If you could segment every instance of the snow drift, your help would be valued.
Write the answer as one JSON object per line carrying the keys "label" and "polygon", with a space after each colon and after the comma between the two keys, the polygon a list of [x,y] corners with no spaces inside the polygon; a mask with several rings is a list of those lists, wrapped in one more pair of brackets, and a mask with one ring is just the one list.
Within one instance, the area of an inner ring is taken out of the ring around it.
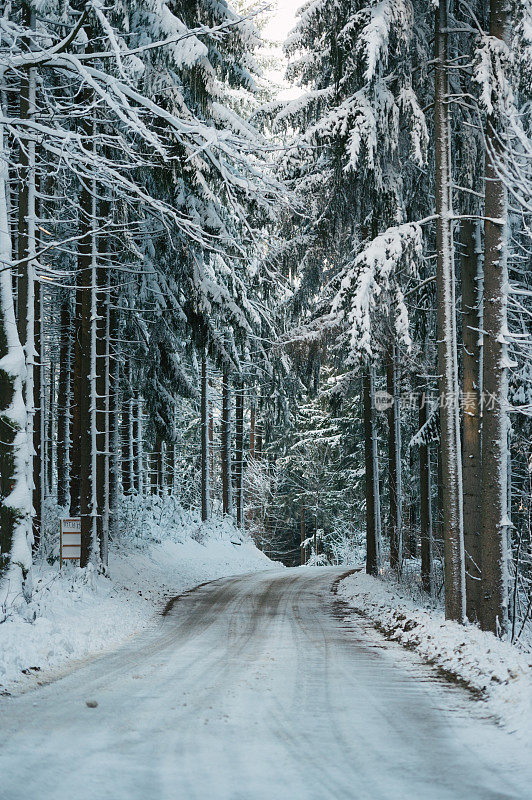
{"label": "snow drift", "polygon": [[338,587],[338,597],[357,611],[373,621],[385,635],[416,651],[425,659],[439,668],[449,677],[462,683],[486,704],[489,712],[507,728],[525,735],[530,735],[532,698],[532,654],[522,653],[514,646],[471,624],[463,625],[445,619],[443,610],[413,599],[402,587],[390,584],[358,571],[342,581]]}

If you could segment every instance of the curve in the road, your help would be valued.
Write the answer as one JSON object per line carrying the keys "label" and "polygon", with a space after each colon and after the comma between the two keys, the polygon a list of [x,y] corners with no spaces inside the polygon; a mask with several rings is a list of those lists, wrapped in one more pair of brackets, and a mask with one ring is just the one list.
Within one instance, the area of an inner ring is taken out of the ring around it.
{"label": "curve in the road", "polygon": [[[214,581],[170,604],[156,629],[138,637],[114,653],[98,659],[58,681],[0,704],[0,800],[329,800],[526,800],[525,790],[506,760],[507,738],[488,721],[480,719],[473,703],[461,689],[447,685],[433,670],[393,643],[388,643],[359,616],[339,613],[331,587],[345,569],[307,568],[262,573]],[[86,700],[97,700],[97,708],[87,708]]]}

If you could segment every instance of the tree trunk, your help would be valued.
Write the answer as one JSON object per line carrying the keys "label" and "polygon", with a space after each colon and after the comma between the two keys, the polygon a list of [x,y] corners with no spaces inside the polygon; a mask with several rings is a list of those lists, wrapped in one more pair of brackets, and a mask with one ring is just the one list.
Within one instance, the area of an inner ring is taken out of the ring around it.
{"label": "tree trunk", "polygon": [[[46,494],[48,495],[52,493],[53,482],[56,464],[57,437],[56,424],[57,417],[56,398],[56,362],[51,358],[49,373],[49,402],[47,418],[47,426],[46,439],[48,447],[46,482]],[[40,360],[44,363],[44,357]],[[42,342],[42,349],[44,350],[43,346],[44,342]]]}
{"label": "tree trunk", "polygon": [[159,442],[157,438],[153,449],[150,454],[150,493],[155,496],[158,492],[158,450]]}
{"label": "tree trunk", "polygon": [[388,463],[389,485],[389,525],[390,547],[390,564],[393,569],[401,572],[403,555],[402,548],[402,487],[401,464],[401,441],[399,391],[399,382],[396,347],[392,344],[387,352],[387,392],[393,400],[388,410]]}
{"label": "tree trunk", "polygon": [[374,390],[374,385],[372,368],[368,365],[363,368],[363,406],[364,428],[365,476],[366,526],[366,573],[373,575],[378,575],[380,563],[380,543],[377,506],[377,496],[379,492],[378,476],[375,472],[376,465],[376,440],[373,402]]}
{"label": "tree trunk", "polygon": [[164,443],[161,437],[158,436],[157,440],[156,449],[157,467],[156,465],[158,491],[159,495],[164,495],[165,479],[165,454]]}
{"label": "tree trunk", "polygon": [[60,334],[59,367],[57,394],[57,503],[63,509],[69,504],[70,454],[70,386],[71,364],[71,324],[70,301],[68,291],[64,291],[61,301],[60,320]]}
{"label": "tree trunk", "polygon": [[221,430],[221,447],[222,487],[222,505],[224,514],[232,514],[232,492],[231,469],[231,412],[230,381],[228,368],[224,367],[222,385],[222,407]]}
{"label": "tree trunk", "polygon": [[81,325],[82,303],[82,277],[80,273],[76,277],[75,305],[73,321],[73,358],[71,358],[70,384],[71,394],[70,411],[71,423],[70,466],[70,517],[78,517],[80,513],[81,450],[81,395],[82,391],[81,368]]}
{"label": "tree trunk", "polygon": [[[78,248],[78,266],[81,283],[80,378],[81,395],[80,400],[80,505],[81,529],[81,553],[80,566],[84,567],[99,560],[99,547],[97,541],[97,527],[96,522],[98,511],[96,495],[97,477],[96,381],[96,335],[97,313],[96,305],[97,253],[96,182],[91,180],[90,190],[82,185],[80,203],[80,225],[83,235]],[[94,133],[92,124],[89,124],[91,135]]]}
{"label": "tree trunk", "polygon": [[255,457],[255,435],[256,413],[256,408],[255,399],[253,398],[251,402],[250,415],[250,433],[249,454],[249,458],[251,462]]}
{"label": "tree trunk", "polygon": [[255,427],[255,448],[254,455],[255,459],[259,461],[262,459],[263,443],[263,432],[260,423],[256,420]]}
{"label": "tree trunk", "polygon": [[7,155],[4,151],[4,131],[0,123],[0,259],[4,267],[0,272],[0,576],[2,580],[2,597],[6,604],[18,600],[21,590],[25,598],[29,600],[29,590],[26,579],[31,567],[31,522],[29,512],[31,505],[31,494],[28,484],[27,466],[31,444],[28,440],[26,410],[23,399],[24,352],[18,335],[14,309],[12,271],[4,266],[11,262],[12,256],[6,200],[8,185]]}
{"label": "tree trunk", "polygon": [[[19,146],[20,175],[18,218],[18,255],[20,260],[18,285],[17,318],[19,339],[24,351],[26,367],[24,385],[24,399],[26,407],[26,422],[27,438],[32,450],[40,435],[40,419],[35,433],[35,358],[37,354],[35,336],[36,205],[36,188],[35,141],[28,140]],[[40,537],[41,510],[41,454],[39,449],[39,454],[29,455],[26,466],[26,479],[32,491],[32,501],[34,505],[33,526],[34,547],[38,545]],[[31,120],[35,117],[36,85],[36,68],[21,71],[19,106],[21,119]],[[22,7],[23,21],[30,29],[35,30],[35,12],[30,5],[24,3]],[[24,43],[27,48],[31,48],[32,44],[30,37],[24,37]],[[37,399],[37,406],[40,402],[40,395]]]}
{"label": "tree trunk", "polygon": [[[432,593],[432,561],[433,557],[432,534],[431,481],[429,445],[421,441],[419,448],[420,494],[420,527],[421,549],[421,580],[423,589],[428,593]],[[418,393],[419,411],[418,424],[420,429],[427,423],[427,397],[425,391]]]}
{"label": "tree trunk", "polygon": [[112,292],[109,316],[109,338],[111,362],[110,367],[110,389],[109,393],[110,403],[109,430],[110,459],[109,464],[109,538],[117,537],[119,530],[118,504],[119,500],[120,476],[120,427],[119,423],[120,411],[120,360],[117,353],[117,342],[119,330],[118,312],[116,308],[116,293]]}
{"label": "tree trunk", "polygon": [[[498,174],[498,165],[505,160],[504,145],[506,138],[504,123],[493,114],[488,116],[486,126],[485,209],[484,311],[483,324],[483,395],[481,444],[482,504],[481,554],[482,572],[482,603],[480,619],[482,629],[503,634],[508,628],[508,587],[507,542],[508,528],[507,485],[508,388],[507,367],[507,302],[508,280],[507,257],[507,191]],[[490,13],[490,35],[509,45],[510,13],[507,0],[491,0]]]}
{"label": "tree trunk", "polygon": [[209,401],[209,387],[206,352],[202,357],[201,376],[201,419],[200,423],[201,427],[201,517],[204,522],[208,520],[210,516],[210,444],[209,430],[210,426]]}
{"label": "tree trunk", "polygon": [[43,506],[45,494],[45,464],[44,460],[45,452],[44,419],[45,409],[43,405],[44,394],[43,367],[42,328],[42,286],[36,281],[34,287],[34,342],[37,359],[33,369],[34,377],[33,385],[34,393],[33,406],[34,410],[33,427],[33,544],[34,551],[39,547],[43,520]]}
{"label": "tree trunk", "polygon": [[435,145],[437,233],[436,239],[437,259],[437,324],[442,466],[443,524],[445,575],[445,617],[461,622],[465,621],[465,582],[463,526],[461,450],[459,416],[457,341],[456,339],[454,249],[452,227],[452,190],[448,66],[448,0],[442,0],[435,11]]}
{"label": "tree trunk", "polygon": [[306,539],[305,522],[305,508],[302,504],[300,512],[300,530],[301,544],[300,548],[301,552],[300,554],[301,558],[301,565],[305,565],[306,563],[305,543]]}
{"label": "tree trunk", "polygon": [[[109,275],[108,270],[100,267],[97,276],[96,366],[96,422],[97,426],[96,445],[96,494],[97,510],[96,525],[100,556],[103,565],[106,566],[108,561],[109,515],[108,499],[109,491],[109,383],[108,371],[109,367],[109,293],[107,288],[109,283]],[[109,213],[109,204],[105,203],[102,209],[102,215],[105,219]],[[101,250],[104,239],[100,236],[99,249]]]}
{"label": "tree trunk", "polygon": [[136,455],[136,462],[135,466],[137,491],[141,496],[144,492],[144,465],[143,426],[143,400],[139,393],[137,394],[136,403],[136,434],[137,438]]}
{"label": "tree trunk", "polygon": [[244,522],[243,511],[243,481],[244,459],[244,384],[240,380],[235,395],[235,459],[236,481],[236,510],[237,526],[242,527]]}
{"label": "tree trunk", "polygon": [[[214,424],[214,416],[213,401],[209,399],[208,406],[208,435],[209,457],[209,465],[210,469],[209,482],[209,494],[213,496],[214,490],[216,473],[215,466],[215,450],[214,443],[215,439]],[[212,505],[212,497],[209,495],[209,509]],[[209,380],[208,389],[212,387],[212,382]]]}
{"label": "tree trunk", "polygon": [[129,438],[129,453],[130,475],[130,481],[133,493],[137,495],[139,489],[137,468],[138,458],[138,413],[136,397],[132,394],[129,401],[129,419],[130,423]]}
{"label": "tree trunk", "polygon": [[464,542],[466,562],[466,608],[468,620],[474,621],[479,618],[481,601],[481,554],[480,550],[481,506],[480,466],[481,462],[480,435],[480,364],[481,354],[479,340],[482,323],[480,306],[481,298],[480,233],[478,223],[472,220],[463,220],[462,224],[462,281],[463,397],[462,458],[464,521]]}
{"label": "tree trunk", "polygon": [[[130,413],[131,407],[128,399],[125,399],[122,394],[121,403],[121,467],[122,491],[125,496],[131,494],[132,490],[131,480],[130,449],[130,436],[131,426]],[[157,486],[157,477],[155,468],[155,486]],[[153,480],[153,473],[152,476],[152,486],[154,485]]]}

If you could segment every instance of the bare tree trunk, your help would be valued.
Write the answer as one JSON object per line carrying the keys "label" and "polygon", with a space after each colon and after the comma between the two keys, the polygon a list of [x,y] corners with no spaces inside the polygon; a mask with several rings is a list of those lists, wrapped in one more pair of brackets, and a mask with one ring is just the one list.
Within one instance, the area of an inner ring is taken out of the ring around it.
{"label": "bare tree trunk", "polygon": [[150,454],[150,492],[153,496],[158,493],[158,450],[159,442],[160,441],[156,440],[154,447]]}
{"label": "bare tree trunk", "polygon": [[210,426],[209,403],[209,387],[206,352],[202,359],[201,384],[201,419],[200,423],[201,427],[201,515],[202,521],[207,521],[210,516],[210,441],[209,430]]}
{"label": "bare tree trunk", "polygon": [[[51,358],[49,372],[49,400],[47,420],[47,425],[46,440],[48,444],[47,470],[46,477],[46,495],[51,494],[54,480],[54,476],[56,464],[57,440],[57,434],[56,423],[57,419],[56,396],[56,362]],[[41,346],[44,355],[44,341],[42,341]],[[44,363],[44,357],[40,360]]]}
{"label": "bare tree trunk", "polygon": [[[91,562],[99,562],[99,551],[96,520],[98,513],[96,498],[97,472],[96,434],[96,326],[97,235],[96,181],[91,181],[90,189],[82,185],[80,203],[80,225],[83,235],[78,248],[78,265],[81,282],[80,381],[81,392],[80,403],[80,504],[81,530],[81,553],[80,566],[85,567]],[[94,127],[91,121],[87,126],[90,131],[90,135],[94,135]]]}
{"label": "bare tree trunk", "polygon": [[174,442],[166,444],[166,469],[165,484],[169,495],[173,494],[174,488],[175,471],[176,453],[176,447]]}
{"label": "bare tree trunk", "polygon": [[260,461],[262,459],[263,443],[263,432],[262,427],[258,421],[256,421],[255,426],[255,450],[254,455],[256,460]]}
{"label": "bare tree trunk", "polygon": [[462,326],[463,352],[462,360],[463,380],[463,422],[462,459],[464,518],[464,542],[466,562],[466,608],[468,620],[474,621],[479,618],[481,601],[481,554],[480,550],[481,504],[480,394],[481,390],[480,364],[481,354],[479,340],[482,323],[480,304],[481,300],[480,233],[478,223],[472,220],[463,220],[462,225]]}
{"label": "bare tree trunk", "polygon": [[75,307],[73,321],[73,358],[71,358],[70,384],[71,394],[70,410],[71,424],[70,467],[70,517],[78,517],[80,513],[81,450],[81,395],[82,391],[81,370],[81,325],[82,303],[82,277],[80,273],[76,277]]}
{"label": "bare tree trunk", "polygon": [[120,360],[117,353],[117,343],[119,328],[118,312],[116,308],[116,292],[112,292],[110,301],[109,320],[110,370],[110,384],[109,397],[110,401],[109,434],[110,455],[109,464],[109,536],[110,540],[118,535],[119,522],[118,515],[118,509],[120,478],[120,429],[119,425],[120,405]]}
{"label": "bare tree trunk", "polygon": [[[209,508],[212,508],[212,498],[214,491],[216,473],[215,468],[215,452],[214,443],[215,439],[214,424],[214,418],[213,401],[209,399],[208,404],[208,435],[209,457],[209,466],[210,470],[209,477]],[[208,389],[212,388],[212,384],[209,380]]]}
{"label": "bare tree trunk", "polygon": [[[428,593],[432,593],[432,566],[433,556],[432,535],[431,481],[429,445],[425,442],[420,442],[419,449],[420,495],[420,527],[421,549],[421,580],[423,589]],[[419,412],[418,423],[420,429],[427,423],[427,395],[422,391],[418,395],[419,401]]]}
{"label": "bare tree trunk", "polygon": [[138,493],[142,495],[144,492],[144,453],[143,438],[144,434],[143,429],[143,400],[139,393],[137,394],[136,403],[136,433],[137,437],[136,458],[136,480]]}
{"label": "bare tree trunk", "polygon": [[387,391],[393,401],[388,410],[388,447],[389,503],[390,564],[393,569],[401,572],[403,555],[402,548],[402,530],[403,526],[402,511],[401,445],[399,390],[399,383],[396,348],[392,344],[387,352]]}
{"label": "bare tree trunk", "polygon": [[[481,447],[482,501],[481,557],[482,567],[482,603],[480,619],[482,629],[502,634],[508,630],[508,591],[507,538],[509,525],[507,499],[508,422],[507,417],[508,403],[507,352],[507,303],[508,281],[507,256],[507,190],[498,173],[499,166],[504,160],[505,124],[495,113],[487,117],[486,131],[485,204],[484,314],[483,323],[483,394]],[[508,45],[510,34],[510,11],[508,0],[490,0],[490,35]]]}
{"label": "bare tree trunk", "polygon": [[[130,406],[129,399],[125,399],[122,395],[121,402],[121,467],[122,491],[124,495],[130,495],[132,491],[131,478],[130,451],[130,432],[131,428],[130,413]],[[155,475],[155,487],[157,484],[156,473]]]}
{"label": "bare tree trunk", "polygon": [[[37,354],[35,344],[35,331],[36,207],[36,184],[35,141],[29,140],[19,146],[20,176],[18,218],[18,243],[19,269],[17,310],[18,314],[18,333],[25,355],[26,371],[24,383],[24,399],[26,407],[26,427],[28,441],[32,450],[40,434],[40,419],[37,420],[37,432],[35,428],[36,399],[40,404],[40,395],[36,398],[35,391],[35,358]],[[41,510],[41,454],[39,448],[39,453],[30,454],[26,468],[26,478],[29,486],[32,490],[32,499],[34,507],[33,522],[33,532],[34,546],[37,547],[40,539]],[[36,71],[34,67],[21,71],[20,90],[20,118],[31,120],[35,118],[36,88]],[[29,4],[22,3],[23,22],[34,31],[36,25],[35,12]],[[25,37],[25,47],[31,47],[32,43],[30,37]]]}
{"label": "bare tree trunk", "polygon": [[59,366],[57,401],[57,501],[60,508],[65,508],[69,503],[70,463],[70,387],[71,365],[71,324],[70,299],[66,290],[61,298]]}
{"label": "bare tree trunk", "polygon": [[[31,493],[29,489],[26,470],[31,444],[27,438],[26,411],[23,399],[24,352],[18,335],[14,308],[12,271],[7,267],[0,271],[0,577],[2,581],[2,596],[8,607],[11,600],[17,601],[21,591],[28,600],[30,591],[26,581],[31,565],[31,522],[28,511],[31,503]],[[5,265],[9,265],[12,258],[11,242],[7,210],[8,172],[8,157],[4,150],[4,130],[0,122],[0,260]]]}
{"label": "bare tree trunk", "polygon": [[376,460],[374,451],[376,444],[373,401],[374,391],[373,374],[370,365],[363,368],[363,406],[364,428],[365,476],[366,524],[366,573],[373,575],[378,575],[380,563],[380,543],[378,519],[377,496],[379,491],[378,482],[378,473],[375,475]]}
{"label": "bare tree trunk", "polygon": [[447,618],[461,622],[465,621],[465,583],[461,453],[459,414],[457,342],[456,338],[454,249],[452,227],[452,191],[448,64],[448,0],[441,0],[435,12],[435,141],[437,236],[437,291],[438,303],[437,324],[441,435],[444,551],[445,569],[445,610]]}
{"label": "bare tree trunk", "polygon": [[230,381],[228,369],[225,366],[223,371],[222,392],[221,444],[222,490],[222,505],[224,514],[232,514],[232,493],[231,470],[231,412]]}
{"label": "bare tree trunk", "polygon": [[34,288],[34,336],[35,352],[37,356],[37,361],[34,365],[34,376],[33,387],[34,391],[33,446],[33,546],[35,550],[39,547],[43,520],[43,507],[45,492],[45,474],[44,451],[45,442],[44,431],[44,418],[45,410],[43,406],[44,382],[43,377],[42,317],[42,288],[39,283],[35,281]]}
{"label": "bare tree trunk", "polygon": [[[109,435],[108,431],[109,419],[109,402],[108,398],[109,384],[108,374],[109,362],[109,348],[108,344],[109,328],[109,293],[107,288],[109,281],[109,274],[107,269],[99,267],[97,278],[96,365],[97,369],[96,382],[96,419],[97,425],[96,448],[96,489],[97,509],[96,526],[102,564],[106,567],[108,558],[109,519],[108,498],[109,476],[108,470],[109,466]],[[107,202],[104,207],[104,215],[108,216],[109,211]]]}
{"label": "bare tree trunk", "polygon": [[301,552],[300,554],[301,558],[301,565],[305,565],[306,563],[305,543],[306,539],[305,522],[305,508],[302,504],[300,512],[300,530],[301,544],[300,548]]}
{"label": "bare tree trunk", "polygon": [[164,495],[165,479],[165,471],[164,456],[165,454],[164,443],[161,437],[157,437],[156,451],[157,461],[157,480],[158,492],[160,495]]}
{"label": "bare tree trunk", "polygon": [[133,493],[138,494],[139,488],[137,465],[138,461],[138,421],[137,404],[135,396],[132,394],[129,401],[129,418],[130,422],[129,441],[130,442],[129,449],[130,477],[131,485]]}
{"label": "bare tree trunk", "polygon": [[243,509],[243,481],[244,459],[244,385],[242,381],[239,381],[235,394],[235,458],[236,480],[236,510],[237,526],[242,527],[244,522]]}
{"label": "bare tree trunk", "polygon": [[251,402],[250,415],[250,433],[249,456],[251,462],[255,457],[255,435],[256,413],[256,409],[255,398],[253,398]]}

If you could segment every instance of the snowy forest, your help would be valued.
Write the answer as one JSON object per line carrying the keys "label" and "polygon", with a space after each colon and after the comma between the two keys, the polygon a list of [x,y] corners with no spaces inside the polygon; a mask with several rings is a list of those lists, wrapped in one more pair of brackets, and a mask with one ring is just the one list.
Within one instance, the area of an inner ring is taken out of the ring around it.
{"label": "snowy forest", "polygon": [[306,0],[282,49],[291,96],[284,98],[272,77],[274,55],[261,34],[269,9],[244,0],[124,0],[118,3],[5,0],[1,15],[0,250],[0,611],[31,602],[34,563],[57,563],[58,527],[47,522],[62,517],[81,517],[81,568],[107,574],[109,547],[124,530],[124,504],[168,497],[208,519],[228,514],[265,554],[290,566],[352,563],[363,558],[370,576],[392,572],[444,601],[447,620],[478,622],[481,628],[516,642],[529,625],[532,603],[532,345],[529,333],[532,310],[532,8],[528,0],[446,0],[436,5],[416,0]]}

